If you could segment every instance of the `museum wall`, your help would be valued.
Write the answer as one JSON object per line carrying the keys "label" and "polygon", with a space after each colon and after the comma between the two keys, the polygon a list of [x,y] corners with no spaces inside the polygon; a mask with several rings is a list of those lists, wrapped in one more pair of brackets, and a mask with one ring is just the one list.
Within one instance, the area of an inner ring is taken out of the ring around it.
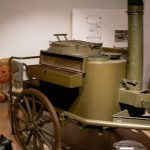
{"label": "museum wall", "polygon": [[48,48],[49,40],[56,40],[53,36],[54,33],[67,33],[69,38],[71,37],[71,16],[73,8],[115,8],[113,9],[122,8],[126,8],[126,0],[111,0],[111,2],[108,0],[69,0],[1,0],[0,9],[0,21],[1,19],[0,28],[0,42],[1,40],[0,48],[1,54],[0,52],[0,57],[8,57],[13,55],[18,56],[35,55],[39,54],[39,50]]}

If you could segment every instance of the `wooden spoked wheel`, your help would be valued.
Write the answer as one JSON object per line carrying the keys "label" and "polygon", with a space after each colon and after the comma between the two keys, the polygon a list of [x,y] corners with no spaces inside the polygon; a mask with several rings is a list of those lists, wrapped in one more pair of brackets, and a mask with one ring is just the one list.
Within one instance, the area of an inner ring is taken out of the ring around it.
{"label": "wooden spoked wheel", "polygon": [[20,143],[25,150],[60,150],[61,148],[60,128],[58,118],[54,108],[48,98],[43,94],[39,91],[34,89],[27,89],[20,93],[19,95],[14,102],[13,117],[14,130]]}

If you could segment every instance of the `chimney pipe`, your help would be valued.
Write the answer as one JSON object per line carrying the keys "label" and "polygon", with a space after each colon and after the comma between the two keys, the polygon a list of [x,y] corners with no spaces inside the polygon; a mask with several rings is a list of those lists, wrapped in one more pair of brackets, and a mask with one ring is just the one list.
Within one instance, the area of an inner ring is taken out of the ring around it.
{"label": "chimney pipe", "polygon": [[129,90],[134,90],[132,91],[138,90],[142,90],[143,86],[143,0],[128,0],[128,57],[127,76],[127,81],[128,79],[131,83],[135,83],[135,86],[131,86]]}

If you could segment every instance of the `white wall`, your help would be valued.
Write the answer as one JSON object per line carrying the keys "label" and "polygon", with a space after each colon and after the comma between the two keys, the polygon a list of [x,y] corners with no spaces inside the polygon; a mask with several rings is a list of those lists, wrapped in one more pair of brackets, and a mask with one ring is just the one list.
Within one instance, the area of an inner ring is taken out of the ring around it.
{"label": "white wall", "polygon": [[87,0],[0,0],[0,58],[2,57],[19,56],[38,55],[40,49],[44,49],[48,48],[48,40],[56,40],[53,36],[54,33],[67,33],[71,38],[71,16],[73,8],[126,8],[126,0]]}

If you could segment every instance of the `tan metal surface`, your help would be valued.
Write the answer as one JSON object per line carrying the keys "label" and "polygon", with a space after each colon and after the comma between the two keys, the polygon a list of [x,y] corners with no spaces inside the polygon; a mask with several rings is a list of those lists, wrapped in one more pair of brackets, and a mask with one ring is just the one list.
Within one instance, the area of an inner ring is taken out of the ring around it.
{"label": "tan metal surface", "polygon": [[125,89],[120,89],[119,92],[119,102],[120,102],[131,105],[136,107],[145,108],[150,108],[150,94],[147,93],[142,91],[143,89],[143,12],[144,8],[143,6],[143,2],[142,0],[140,1],[127,1],[129,2],[128,9],[128,33],[129,31],[128,40],[128,57],[127,76],[127,87],[126,85]]}
{"label": "tan metal surface", "polygon": [[31,66],[27,67],[27,72],[30,77],[33,77],[43,81],[45,81],[56,84],[66,87],[71,88],[78,87],[82,85],[82,79],[83,81],[82,74],[82,73],[70,71],[70,72],[65,70],[54,68],[50,68],[49,66],[43,65],[29,65]]}
{"label": "tan metal surface", "polygon": [[128,90],[121,88],[119,91],[119,96],[118,98],[119,102],[123,103],[137,107],[142,108],[150,108],[150,94],[143,91],[134,91]]}
{"label": "tan metal surface", "polygon": [[80,89],[80,94],[70,110],[71,112],[86,118],[91,119],[108,120],[112,120],[112,114],[113,114],[119,111],[119,105],[117,101],[118,94],[118,90],[120,86],[120,81],[125,77],[126,67],[126,61],[122,59],[117,60],[99,61],[98,60],[94,61],[95,60],[87,61],[86,66],[86,73],[83,81],[83,85]]}
{"label": "tan metal surface", "polygon": [[67,41],[62,41],[52,42],[51,46],[48,49],[48,51],[57,53],[62,54],[71,55],[82,56],[86,56],[84,57],[95,55],[100,53],[101,51],[101,49],[102,43],[93,43],[84,41],[74,40],[71,40]]}
{"label": "tan metal surface", "polygon": [[86,58],[81,56],[82,57],[78,56],[68,55],[53,53],[55,52],[44,51],[41,51],[40,56],[40,64],[42,64],[52,66],[56,68],[68,69],[69,70],[81,72],[84,72],[84,62]]}

